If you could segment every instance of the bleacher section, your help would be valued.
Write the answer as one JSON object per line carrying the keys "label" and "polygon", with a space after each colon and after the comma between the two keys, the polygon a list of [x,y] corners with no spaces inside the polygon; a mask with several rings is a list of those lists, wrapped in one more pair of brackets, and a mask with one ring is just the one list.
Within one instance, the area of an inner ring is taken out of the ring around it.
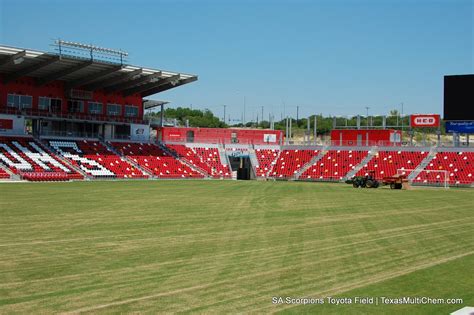
{"label": "bleacher section", "polygon": [[180,158],[187,161],[190,164],[206,173],[207,175],[212,176],[212,170],[210,165],[204,162],[202,157],[196,153],[193,149],[184,145],[176,144],[169,144],[165,146],[176,154]]}
{"label": "bleacher section", "polygon": [[[357,174],[359,176],[363,176],[368,175],[368,171],[374,170],[376,179],[380,180],[384,177],[396,175],[398,170],[414,170],[423,160],[427,156],[429,152],[421,151],[387,151],[383,150],[378,152],[367,164],[362,167]],[[402,174],[409,175],[411,171],[402,171]]]}
{"label": "bleacher section", "polygon": [[0,162],[12,172],[19,175],[24,179],[35,181],[63,181],[73,179],[81,179],[84,177],[55,157],[54,153],[50,152],[40,144],[30,137],[0,137]]}
{"label": "bleacher section", "polygon": [[444,182],[444,174],[441,172],[429,172],[434,170],[439,171],[447,171],[449,185],[468,185],[474,183],[474,152],[438,152],[424,170],[417,175],[413,182],[427,184],[437,184],[442,185]]}
{"label": "bleacher section", "polygon": [[318,150],[290,150],[286,149],[281,152],[279,157],[271,172],[271,176],[276,178],[287,179],[293,177],[299,169],[311,160],[315,156],[318,154]]}
{"label": "bleacher section", "polygon": [[301,180],[340,180],[344,178],[348,172],[352,170],[368,155],[368,151],[344,150],[329,150],[322,158],[304,172],[300,177]]}
{"label": "bleacher section", "polygon": [[139,165],[144,169],[161,178],[201,178],[204,176],[167,153],[157,146],[153,144],[134,143],[124,142],[112,142],[111,145],[119,152]]}
{"label": "bleacher section", "polygon": [[6,172],[6,171],[1,168],[0,169],[0,179],[8,179],[10,178],[10,174]]}
{"label": "bleacher section", "polygon": [[115,154],[98,141],[90,140],[49,140],[49,145],[72,164],[80,168],[89,175],[98,178],[144,178],[149,177],[140,170],[129,163],[123,158]]}
{"label": "bleacher section", "polygon": [[[202,178],[206,176],[213,178],[231,178],[230,168],[225,161],[221,161],[225,156],[216,145],[192,144],[167,144],[164,149],[155,144],[127,142],[111,142],[106,145],[96,140],[39,140],[26,136],[0,136],[0,179],[9,179],[11,173],[29,181],[64,181],[74,179],[83,179],[83,173],[92,178],[148,178],[151,173],[158,178]],[[415,170],[413,183],[443,185],[445,175],[441,171],[447,171],[450,185],[474,185],[474,152],[467,150],[442,149],[431,158],[436,150],[430,155],[429,150],[414,148],[381,149],[370,159],[368,148],[337,150],[336,146],[323,151],[308,149],[286,147],[282,151],[275,147],[253,149],[243,147],[227,148],[226,153],[230,156],[235,155],[236,151],[242,151],[245,155],[255,152],[252,164],[258,163],[255,168],[256,176],[261,178],[272,177],[279,179],[293,179],[302,172],[298,179],[303,180],[340,181],[350,172],[360,176],[367,175],[369,170],[374,170],[377,180],[397,174],[397,170]],[[419,172],[425,165],[425,169]]]}
{"label": "bleacher section", "polygon": [[272,168],[278,155],[279,150],[271,149],[256,149],[255,152],[258,161],[258,165],[256,168],[256,176],[259,177],[265,177]]}
{"label": "bleacher section", "polygon": [[230,178],[231,176],[229,165],[222,163],[219,153],[218,148],[210,147],[193,147],[194,151],[202,158],[202,160],[210,166],[211,172],[213,178]]}

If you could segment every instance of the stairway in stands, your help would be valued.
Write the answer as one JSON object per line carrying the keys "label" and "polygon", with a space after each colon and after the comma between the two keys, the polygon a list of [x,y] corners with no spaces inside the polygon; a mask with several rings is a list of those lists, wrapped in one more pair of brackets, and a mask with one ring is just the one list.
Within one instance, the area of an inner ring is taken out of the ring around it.
{"label": "stairway in stands", "polygon": [[277,155],[274,159],[271,164],[271,166],[268,171],[267,171],[265,175],[267,178],[272,177],[274,177],[270,175],[273,174],[273,170],[276,164],[280,157],[281,151],[282,150],[278,150]]}
{"label": "stairway in stands", "polygon": [[253,172],[254,173],[256,178],[258,178],[257,170],[257,166],[259,166],[259,163],[257,158],[256,153],[254,148],[250,146],[248,150],[249,154],[249,157]]}
{"label": "stairway in stands", "polygon": [[20,176],[17,175],[12,172],[6,167],[0,164],[0,180],[4,179],[5,180],[7,179],[20,180]]}
{"label": "stairway in stands", "polygon": [[432,147],[429,153],[425,158],[415,169],[415,170],[410,173],[407,178],[410,182],[417,177],[420,173],[420,172],[424,170],[437,154],[437,150],[436,147]]}
{"label": "stairway in stands", "polygon": [[126,160],[129,163],[141,171],[148,176],[148,179],[151,179],[157,177],[155,176],[154,176],[152,171],[144,166],[141,165],[136,162],[132,159],[118,151],[111,143],[110,141],[105,142],[107,141],[100,140],[101,143],[112,152]]}
{"label": "stairway in stands", "polygon": [[93,176],[89,175],[76,165],[75,165],[61,155],[60,154],[56,154],[54,149],[50,146],[48,141],[44,140],[39,137],[34,137],[34,140],[48,150],[50,154],[54,154],[54,156],[68,166],[73,169],[84,177],[84,179],[89,180],[93,178]]}
{"label": "stairway in stands", "polygon": [[367,156],[357,165],[356,165],[354,169],[353,169],[347,173],[344,179],[345,180],[349,179],[356,175],[361,169],[371,161],[373,157],[377,155],[378,149],[376,146],[373,146],[369,151]]}
{"label": "stairway in stands", "polygon": [[[171,156],[172,156],[198,173],[202,175],[205,178],[212,178],[212,177],[207,170],[207,165],[203,165],[204,166],[199,168],[198,164],[201,165],[196,159],[200,159],[196,154],[192,148],[188,148],[185,144],[173,145],[166,145],[162,143],[156,144],[165,152]],[[186,157],[184,151],[189,152],[193,157]],[[191,162],[194,158],[195,162]],[[206,169],[203,168],[206,167]]]}
{"label": "stairway in stands", "polygon": [[312,166],[314,165],[325,156],[328,151],[328,146],[326,146],[322,148],[318,155],[314,156],[311,160],[298,170],[294,177],[295,180],[298,180],[302,174]]}

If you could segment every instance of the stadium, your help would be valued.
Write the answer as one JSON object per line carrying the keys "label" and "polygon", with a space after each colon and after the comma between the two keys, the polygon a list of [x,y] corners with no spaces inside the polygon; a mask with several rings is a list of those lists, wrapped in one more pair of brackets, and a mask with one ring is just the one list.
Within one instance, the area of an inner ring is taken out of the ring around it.
{"label": "stadium", "polygon": [[[163,114],[168,102],[158,100],[164,92],[195,84],[199,75],[129,64],[126,51],[56,39],[50,52],[0,44],[0,270],[0,313],[170,313],[185,312],[208,313],[370,313],[445,314],[474,306],[473,278],[474,254],[473,222],[474,148],[468,139],[474,125],[472,108],[474,75],[446,74],[444,80],[444,115],[429,113],[411,114],[409,126],[389,125],[384,117],[379,126],[358,116],[354,126],[341,125],[335,118],[327,138],[318,137],[317,116],[302,119],[305,130],[303,140],[293,139],[292,124],[298,124],[298,118],[284,117],[285,129],[276,129],[270,115],[268,128],[238,126],[211,128],[171,124]],[[434,130],[432,141],[414,141],[412,130]],[[145,113],[159,110],[158,118],[151,119]],[[441,139],[441,127],[448,135]]]}

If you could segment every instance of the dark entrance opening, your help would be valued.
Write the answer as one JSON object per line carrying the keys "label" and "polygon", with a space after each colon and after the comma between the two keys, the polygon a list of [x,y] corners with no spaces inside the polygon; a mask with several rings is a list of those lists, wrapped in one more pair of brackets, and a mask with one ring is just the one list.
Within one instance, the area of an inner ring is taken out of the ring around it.
{"label": "dark entrance opening", "polygon": [[229,156],[229,160],[231,165],[231,169],[234,171],[237,171],[237,179],[240,180],[250,180],[251,178],[251,165],[250,158],[247,156],[239,156],[237,157],[233,156]]}

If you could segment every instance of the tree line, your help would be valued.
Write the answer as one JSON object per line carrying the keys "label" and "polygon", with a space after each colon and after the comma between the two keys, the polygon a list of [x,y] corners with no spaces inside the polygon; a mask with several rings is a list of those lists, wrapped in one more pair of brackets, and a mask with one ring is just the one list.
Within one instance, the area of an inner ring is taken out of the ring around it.
{"label": "tree line", "polygon": [[[267,120],[257,122],[255,121],[246,122],[245,126],[243,123],[229,124],[224,122],[211,111],[207,109],[202,110],[185,107],[178,107],[176,108],[166,108],[164,114],[165,119],[176,119],[179,126],[185,126],[188,122],[190,127],[224,128],[231,127],[266,128],[270,128],[270,122]],[[357,116],[348,117],[315,115],[309,116],[310,130],[313,132],[315,116],[317,121],[317,133],[320,135],[328,134],[333,129],[335,121],[337,127],[351,127],[356,128],[357,124]],[[408,115],[401,118],[398,110],[392,110],[386,117],[386,125],[388,128],[393,127],[400,129],[403,125],[405,130],[408,129],[410,123]],[[383,122],[383,116],[370,116],[369,118],[360,116],[360,128],[382,126]],[[297,119],[292,118],[292,129],[296,132],[304,132],[308,126],[308,117]],[[273,122],[276,130],[286,130],[286,119]],[[160,112],[153,112],[145,115],[145,118],[150,118],[155,119],[160,117]],[[424,132],[431,133],[435,133],[437,128],[427,128]],[[442,133],[444,133],[444,127],[442,123]]]}

